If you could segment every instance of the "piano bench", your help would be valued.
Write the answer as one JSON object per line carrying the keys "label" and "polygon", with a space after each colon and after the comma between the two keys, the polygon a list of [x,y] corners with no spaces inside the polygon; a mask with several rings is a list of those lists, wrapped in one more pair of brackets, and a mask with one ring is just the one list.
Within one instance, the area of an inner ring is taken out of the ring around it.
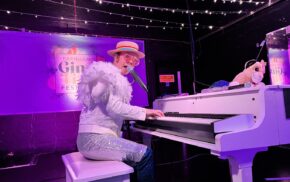
{"label": "piano bench", "polygon": [[86,182],[90,181],[107,182],[130,182],[130,173],[134,172],[133,168],[120,161],[102,161],[90,160],[83,157],[81,153],[77,152],[73,152],[75,153],[71,153],[61,156],[64,163],[66,171],[66,182]]}

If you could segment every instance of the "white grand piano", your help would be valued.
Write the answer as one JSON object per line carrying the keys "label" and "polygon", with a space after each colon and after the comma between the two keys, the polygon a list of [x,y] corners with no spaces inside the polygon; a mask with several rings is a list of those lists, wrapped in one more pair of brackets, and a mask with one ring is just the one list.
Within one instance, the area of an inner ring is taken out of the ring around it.
{"label": "white grand piano", "polygon": [[154,118],[149,118],[146,122],[138,121],[133,125],[132,129],[148,134],[208,149],[215,155],[222,159],[228,159],[233,182],[252,182],[252,163],[256,153],[267,150],[269,146],[276,146],[290,143],[290,85],[286,86],[279,86],[270,85],[257,88],[245,88],[185,96],[178,96],[155,100],[152,107],[159,109],[166,113],[166,117]]}

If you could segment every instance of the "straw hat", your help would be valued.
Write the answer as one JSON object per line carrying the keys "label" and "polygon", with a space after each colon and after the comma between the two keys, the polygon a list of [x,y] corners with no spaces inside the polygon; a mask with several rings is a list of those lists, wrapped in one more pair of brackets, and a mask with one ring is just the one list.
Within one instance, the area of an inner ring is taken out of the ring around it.
{"label": "straw hat", "polygon": [[137,55],[139,59],[145,57],[145,54],[144,53],[139,51],[139,46],[135,42],[127,41],[121,41],[117,43],[116,48],[117,49],[107,51],[107,52],[110,56],[114,56],[116,53],[123,52],[133,52]]}

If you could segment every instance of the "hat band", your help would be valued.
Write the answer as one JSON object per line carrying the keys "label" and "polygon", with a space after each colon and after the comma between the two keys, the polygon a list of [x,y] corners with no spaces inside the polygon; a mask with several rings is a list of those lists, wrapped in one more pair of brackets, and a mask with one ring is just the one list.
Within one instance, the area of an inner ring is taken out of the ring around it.
{"label": "hat band", "polygon": [[126,45],[122,46],[117,46],[117,50],[119,48],[130,48],[138,50],[139,49],[134,46]]}
{"label": "hat band", "polygon": [[123,48],[119,48],[116,50],[121,51],[138,51],[136,49],[128,47],[121,47]]}

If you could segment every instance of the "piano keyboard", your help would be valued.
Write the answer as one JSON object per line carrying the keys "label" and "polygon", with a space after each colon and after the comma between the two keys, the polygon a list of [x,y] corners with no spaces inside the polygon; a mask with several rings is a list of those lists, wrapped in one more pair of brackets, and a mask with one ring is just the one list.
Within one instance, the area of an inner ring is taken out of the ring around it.
{"label": "piano keyboard", "polygon": [[189,114],[185,113],[181,114],[176,113],[172,114],[164,113],[168,116],[155,118],[152,117],[147,119],[145,122],[141,121],[136,121],[134,126],[138,128],[147,129],[183,137],[197,140],[211,143],[215,143],[215,134],[246,129],[250,128],[255,124],[253,115],[244,114],[240,115],[227,115],[209,114],[211,115],[203,114]]}

